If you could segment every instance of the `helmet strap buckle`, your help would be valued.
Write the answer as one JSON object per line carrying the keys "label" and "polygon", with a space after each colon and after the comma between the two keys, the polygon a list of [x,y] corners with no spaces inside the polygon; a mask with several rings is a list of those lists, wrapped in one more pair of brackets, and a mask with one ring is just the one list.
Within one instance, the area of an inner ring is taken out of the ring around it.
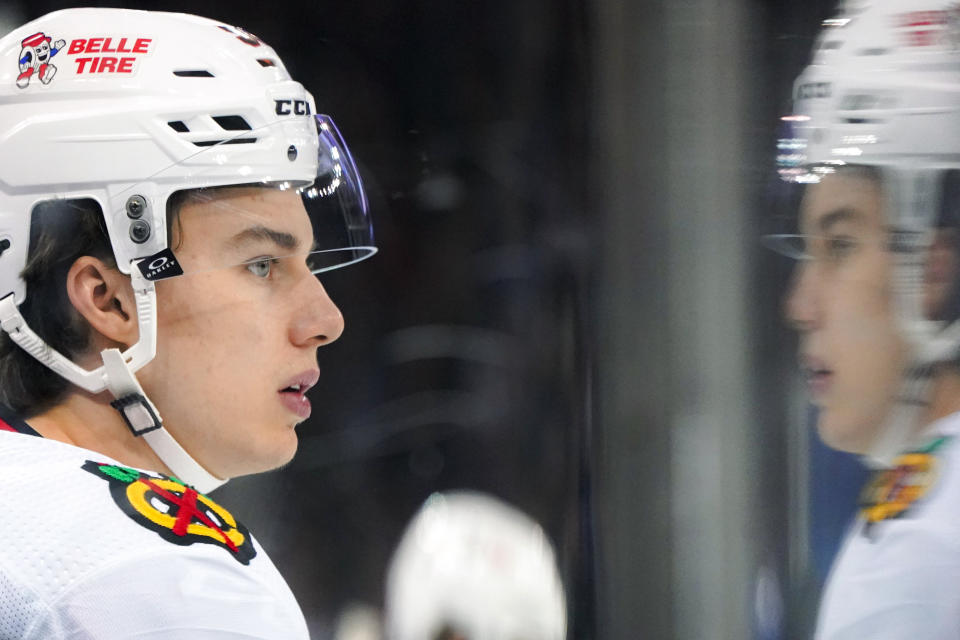
{"label": "helmet strap buckle", "polygon": [[139,437],[144,434],[161,428],[162,424],[146,397],[138,393],[132,393],[115,400],[110,403],[112,407],[118,411],[135,437]]}

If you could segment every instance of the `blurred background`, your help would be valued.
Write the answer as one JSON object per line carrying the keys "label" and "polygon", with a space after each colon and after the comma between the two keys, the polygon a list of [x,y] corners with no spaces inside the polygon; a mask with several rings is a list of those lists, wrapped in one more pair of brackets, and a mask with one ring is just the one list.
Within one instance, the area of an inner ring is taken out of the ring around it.
{"label": "blurred background", "polygon": [[[796,382],[793,339],[778,315],[791,264],[759,245],[772,180],[778,118],[789,111],[791,84],[806,62],[820,22],[833,13],[835,0],[484,0],[225,1],[105,2],[105,6],[193,12],[246,28],[274,46],[294,76],[314,92],[319,110],[335,117],[358,161],[371,201],[380,254],[368,262],[324,276],[324,284],[343,310],[347,328],[340,341],[320,351],[321,382],[311,393],[314,417],[300,428],[301,450],[291,466],[264,476],[237,479],[213,494],[254,531],[298,596],[315,638],[360,639],[355,621],[373,618],[382,604],[386,567],[404,528],[423,501],[434,491],[468,488],[496,495],[539,520],[555,544],[568,599],[570,639],[807,638],[819,590],[863,473],[852,459],[825,451],[809,429],[810,413]],[[0,10],[4,30],[70,3],[6,1]]]}

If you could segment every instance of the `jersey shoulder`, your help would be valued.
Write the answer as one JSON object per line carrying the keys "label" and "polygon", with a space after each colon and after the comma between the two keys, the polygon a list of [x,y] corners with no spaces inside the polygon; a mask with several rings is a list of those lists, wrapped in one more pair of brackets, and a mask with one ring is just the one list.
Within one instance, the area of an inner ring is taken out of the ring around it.
{"label": "jersey shoulder", "polygon": [[9,516],[0,521],[0,537],[6,549],[22,549],[24,559],[39,560],[35,554],[52,554],[67,558],[82,572],[82,565],[120,556],[125,553],[174,548],[180,550],[196,547],[218,552],[217,556],[248,566],[259,552],[249,531],[227,509],[172,477],[128,467],[99,453],[52,440],[19,434],[1,433],[0,438],[0,481],[5,489],[0,495],[0,508]]}
{"label": "jersey shoulder", "polygon": [[954,539],[960,552],[960,537],[953,534],[960,532],[960,470],[960,414],[955,414],[935,422],[917,446],[899,455],[889,468],[875,470],[860,497],[860,520],[864,534],[873,541],[901,532],[908,533],[911,539],[920,539],[919,532],[925,531],[934,536],[941,536],[952,547]]}
{"label": "jersey shoulder", "polygon": [[890,468],[875,471],[862,496],[859,517],[849,531],[828,578],[818,618],[817,638],[870,638],[878,640],[912,637],[935,638],[957,637],[959,626],[960,596],[954,586],[960,577],[960,414],[936,422],[917,447],[900,455]]}
{"label": "jersey shoulder", "polygon": [[[185,599],[200,602],[212,596],[197,594],[197,584],[220,584],[220,593],[234,589],[271,597],[286,616],[303,619],[288,587],[248,530],[222,505],[173,478],[125,466],[98,453],[56,441],[18,433],[0,432],[0,508],[6,516],[0,520],[0,609],[5,609],[4,601],[30,602],[29,610],[52,609],[92,593],[94,602],[109,607],[125,601],[139,581],[145,589],[161,588],[172,602]],[[187,588],[184,575],[200,580]],[[0,626],[5,614],[0,610]]]}
{"label": "jersey shoulder", "polygon": [[960,413],[950,415],[936,423],[931,446],[936,449],[930,452],[931,463],[925,469],[929,484],[928,495],[924,497],[919,514],[957,543],[956,548],[960,553],[960,536],[952,535],[960,532]]}

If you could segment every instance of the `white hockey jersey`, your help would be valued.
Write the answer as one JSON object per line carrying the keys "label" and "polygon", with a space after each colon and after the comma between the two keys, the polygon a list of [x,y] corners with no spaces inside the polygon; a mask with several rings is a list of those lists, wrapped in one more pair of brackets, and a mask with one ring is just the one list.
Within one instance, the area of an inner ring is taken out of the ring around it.
{"label": "white hockey jersey", "polygon": [[129,468],[96,452],[40,437],[24,423],[8,415],[0,418],[0,483],[0,640],[36,640],[125,639],[150,640],[307,639],[306,622],[287,584],[246,528],[221,506],[172,478]]}
{"label": "white hockey jersey", "polygon": [[901,640],[907,638],[934,640],[960,638],[960,437],[960,414],[954,414],[932,424],[921,446],[900,456],[891,469],[876,473],[864,492],[859,515],[849,530],[829,576],[821,606],[816,635],[817,640]]}

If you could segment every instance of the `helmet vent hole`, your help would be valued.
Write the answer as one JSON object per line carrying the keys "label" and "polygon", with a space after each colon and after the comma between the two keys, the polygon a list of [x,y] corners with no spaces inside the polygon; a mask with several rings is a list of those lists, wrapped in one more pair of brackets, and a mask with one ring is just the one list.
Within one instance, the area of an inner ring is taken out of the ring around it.
{"label": "helmet vent hole", "polygon": [[276,67],[276,60],[261,58],[256,61],[263,67]]}
{"label": "helmet vent hole", "polygon": [[215,77],[210,71],[204,70],[176,70],[172,73],[178,77],[203,78],[209,77],[210,78]]}
{"label": "helmet vent hole", "polygon": [[890,49],[882,48],[867,48],[869,49],[864,49],[859,52],[859,55],[864,56],[882,56],[891,53]]}
{"label": "helmet vent hole", "polygon": [[213,116],[213,120],[224,130],[233,131],[251,130],[252,128],[244,118],[238,115],[227,115],[225,116]]}
{"label": "helmet vent hole", "polygon": [[166,124],[175,131],[182,133],[190,132],[186,124],[182,121],[170,121]]}
{"label": "helmet vent hole", "polygon": [[204,147],[213,146],[219,144],[229,145],[238,144],[252,144],[257,142],[257,138],[231,138],[233,139],[218,140],[194,141],[195,146]]}

